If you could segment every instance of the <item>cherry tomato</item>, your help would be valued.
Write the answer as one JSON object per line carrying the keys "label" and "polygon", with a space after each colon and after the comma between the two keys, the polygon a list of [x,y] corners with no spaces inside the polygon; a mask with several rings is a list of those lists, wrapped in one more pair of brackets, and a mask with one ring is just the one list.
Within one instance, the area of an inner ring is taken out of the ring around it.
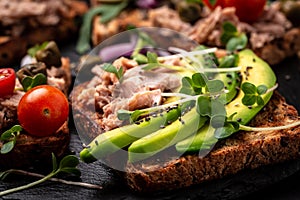
{"label": "cherry tomato", "polygon": [[222,0],[222,7],[235,7],[236,9],[236,13],[240,20],[245,22],[249,22],[250,23],[256,21],[261,15],[264,9],[265,3],[266,5],[266,0],[246,0],[248,1],[240,0]]}
{"label": "cherry tomato", "polygon": [[0,71],[0,97],[5,97],[13,94],[15,86],[16,78],[15,72],[14,69],[10,68],[1,68]]}
{"label": "cherry tomato", "polygon": [[203,0],[203,3],[212,10],[216,8],[218,6],[222,6],[223,0]]}
{"label": "cherry tomato", "polygon": [[46,85],[42,85],[35,87],[24,94],[19,103],[17,111],[20,124],[28,133],[32,135],[41,137],[45,136],[49,136],[55,133],[64,123],[68,119],[69,110],[68,101],[64,94],[58,89],[52,86]]}

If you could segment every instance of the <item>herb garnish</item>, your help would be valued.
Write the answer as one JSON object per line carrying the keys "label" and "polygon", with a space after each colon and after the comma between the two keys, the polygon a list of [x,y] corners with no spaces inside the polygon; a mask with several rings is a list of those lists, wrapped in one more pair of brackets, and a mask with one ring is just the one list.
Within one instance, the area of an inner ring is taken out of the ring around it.
{"label": "herb garnish", "polygon": [[224,22],[222,27],[223,31],[221,37],[221,41],[225,46],[226,44],[226,50],[230,51],[231,52],[238,50],[244,49],[247,45],[248,41],[248,39],[245,33],[242,33],[238,32],[237,28],[230,22]]}
{"label": "herb garnish", "polygon": [[34,87],[39,86],[37,85],[42,85],[47,84],[47,78],[44,74],[40,73],[39,73],[32,77],[28,76],[27,76],[23,78],[21,83],[25,92],[26,92]]}
{"label": "herb garnish", "polygon": [[128,0],[124,0],[119,3],[102,4],[89,10],[84,16],[82,25],[80,29],[79,36],[76,47],[76,51],[81,54],[85,53],[86,51],[90,50],[91,47],[90,42],[90,37],[92,28],[92,21],[95,16],[100,15],[101,15],[100,23],[106,23],[113,19],[114,17],[118,16],[121,11],[125,8],[126,8],[129,2]]}
{"label": "herb garnish", "polygon": [[1,148],[1,154],[5,154],[10,152],[14,147],[16,143],[17,138],[21,131],[22,131],[22,127],[19,125],[14,125],[13,127],[1,134],[0,140],[4,142]]}
{"label": "herb garnish", "polygon": [[[73,155],[68,155],[63,158],[60,162],[58,166],[57,161],[57,160],[54,154],[52,152],[52,167],[53,169],[51,173],[41,179],[23,186],[18,187],[10,189],[0,192],[0,196],[6,195],[15,192],[22,190],[27,189],[34,186],[46,181],[47,180],[53,177],[62,172],[70,174],[77,176],[80,176],[81,174],[80,170],[76,167],[79,163],[79,161],[77,157]],[[0,179],[2,180],[7,177],[7,175],[14,171],[10,170],[9,170],[0,173]]]}
{"label": "herb garnish", "polygon": [[264,85],[260,85],[256,87],[254,84],[247,82],[246,82],[242,84],[241,88],[245,95],[244,96],[242,100],[242,103],[247,106],[253,105],[256,103],[261,106],[265,104],[265,103],[262,97],[260,96],[266,93],[268,89],[267,86]]}
{"label": "herb garnish", "polygon": [[38,44],[28,49],[27,53],[33,58],[35,57],[36,53],[40,50],[45,49],[45,48],[48,44],[49,42],[47,41],[45,42],[44,42],[41,44],[40,45]]}
{"label": "herb garnish", "polygon": [[109,72],[115,74],[119,81],[122,78],[123,74],[123,68],[122,66],[118,69],[113,65],[109,63],[104,63],[101,67],[104,71]]}

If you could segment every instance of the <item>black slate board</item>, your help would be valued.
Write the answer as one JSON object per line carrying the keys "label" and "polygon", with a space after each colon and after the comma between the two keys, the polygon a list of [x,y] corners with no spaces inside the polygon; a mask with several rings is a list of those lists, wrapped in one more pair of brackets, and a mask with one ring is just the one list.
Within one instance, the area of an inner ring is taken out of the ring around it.
{"label": "black slate board", "polygon": [[[63,199],[67,200],[76,199],[126,199],[130,200],[143,199],[240,199],[275,199],[279,200],[284,199],[300,199],[300,188],[299,184],[300,176],[300,160],[296,160],[288,162],[260,168],[255,170],[244,171],[233,176],[184,189],[175,191],[145,196],[130,191],[120,176],[114,171],[98,162],[91,164],[87,164],[81,163],[79,167],[82,171],[82,175],[81,179],[75,179],[75,181],[82,181],[103,186],[103,190],[89,189],[57,183],[48,181],[33,188],[1,197],[1,199],[43,199],[47,200],[56,199]],[[286,97],[287,102],[295,106],[299,112],[300,108],[300,92],[299,88],[300,78],[300,60],[297,58],[290,58],[278,65],[273,67],[278,79],[279,86],[278,90]],[[5,181],[0,182],[0,191],[25,184],[36,180],[35,178],[13,175]],[[77,155],[82,148],[82,144],[72,123],[71,124],[71,139],[70,150]],[[63,47],[63,55],[71,57],[72,61],[77,61],[79,57],[73,50],[75,45],[71,44]]]}

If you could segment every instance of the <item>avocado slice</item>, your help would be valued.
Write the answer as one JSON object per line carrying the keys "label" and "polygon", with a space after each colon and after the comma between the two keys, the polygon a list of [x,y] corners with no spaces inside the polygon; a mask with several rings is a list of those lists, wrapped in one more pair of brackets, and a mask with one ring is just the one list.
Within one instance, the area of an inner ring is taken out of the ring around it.
{"label": "avocado slice", "polygon": [[[247,49],[239,52],[239,61],[238,66],[242,66],[241,75],[242,80],[241,84],[245,82],[249,82],[257,86],[263,84],[269,88],[273,87],[276,83],[276,77],[270,66],[264,61],[257,56],[250,50]],[[191,136],[182,141],[177,143],[175,147],[178,152],[182,153],[193,152],[197,152],[200,150],[207,150],[211,148],[218,140],[214,135],[215,129],[206,124],[203,128],[199,130],[195,136]],[[245,125],[250,122],[251,119],[255,117],[258,112],[265,106],[263,105],[255,105],[251,107],[248,107],[242,104],[242,99],[244,95],[243,91],[240,90],[234,100],[233,100],[228,104],[226,106],[227,116],[230,116],[235,113],[233,120],[239,121],[239,123]],[[262,96],[265,104],[269,101],[273,93],[274,92],[270,92]]]}

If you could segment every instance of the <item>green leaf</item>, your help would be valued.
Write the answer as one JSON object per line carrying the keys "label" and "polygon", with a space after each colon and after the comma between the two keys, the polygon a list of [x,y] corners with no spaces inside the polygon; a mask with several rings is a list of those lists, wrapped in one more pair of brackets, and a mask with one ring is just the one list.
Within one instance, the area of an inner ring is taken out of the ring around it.
{"label": "green leaf", "polygon": [[247,106],[254,105],[256,102],[257,98],[256,97],[258,96],[251,94],[246,94],[242,99],[242,103]]}
{"label": "green leaf", "polygon": [[210,120],[210,125],[214,128],[218,128],[223,127],[226,120],[226,116],[224,115],[219,114],[212,116]]}
{"label": "green leaf", "polygon": [[268,89],[266,85],[259,85],[257,88],[257,92],[260,96],[261,95],[266,93]]}
{"label": "green leaf", "polygon": [[79,32],[79,38],[76,45],[76,51],[81,54],[82,54],[91,49],[90,41],[92,26],[92,22],[95,16],[100,15],[101,15],[101,23],[106,23],[108,22],[117,16],[118,16],[121,11],[126,7],[127,7],[129,1],[128,0],[124,0],[117,4],[115,3],[104,4],[104,3],[96,7],[91,8],[83,17],[83,22]]}
{"label": "green leaf", "polygon": [[122,78],[123,74],[123,67],[121,67],[118,69],[113,65],[109,63],[104,63],[101,67],[104,71],[109,72],[115,74],[119,81]]}
{"label": "green leaf", "polygon": [[233,36],[231,33],[223,32],[220,38],[220,39],[222,43],[222,44],[226,45],[227,43]]}
{"label": "green leaf", "polygon": [[157,54],[149,51],[148,50],[147,55],[148,63],[159,63],[157,59],[158,58]]}
{"label": "green leaf", "polygon": [[192,79],[193,87],[200,88],[204,87],[206,85],[207,79],[203,74],[199,73],[196,73],[192,75]]}
{"label": "green leaf", "polygon": [[13,127],[6,131],[2,133],[1,138],[0,138],[2,141],[6,141],[12,139],[12,137],[15,137],[14,133],[20,132],[22,131],[22,127],[19,125],[14,125]]}
{"label": "green leaf", "polygon": [[244,82],[241,87],[242,91],[246,94],[256,94],[257,90],[256,86],[253,84],[248,82]]}
{"label": "green leaf", "polygon": [[262,97],[261,96],[257,96],[256,103],[261,106],[265,105],[265,103]]}
{"label": "green leaf", "polygon": [[244,49],[246,47],[248,40],[246,35],[245,34],[241,34],[240,36],[230,38],[228,42],[226,44],[226,50],[233,52],[233,51],[238,50]]}
{"label": "green leaf", "polygon": [[216,129],[214,134],[217,139],[221,139],[229,137],[231,135],[239,130],[239,124],[236,122],[226,122],[224,126]]}
{"label": "green leaf", "polygon": [[64,172],[70,174],[72,174],[79,177],[80,175],[81,177],[81,171],[79,169],[72,167],[65,167],[61,169],[60,168],[60,172]]}
{"label": "green leaf", "polygon": [[79,163],[79,161],[77,157],[73,155],[68,155],[66,156],[60,161],[59,165],[59,169],[62,170],[65,168],[76,167]]}
{"label": "green leaf", "polygon": [[221,38],[220,38],[222,43],[225,44],[227,44],[230,39],[234,37],[238,36],[239,33],[238,32],[236,27],[230,22],[224,22],[222,25],[222,31]]}
{"label": "green leaf", "polygon": [[14,148],[15,144],[15,140],[10,141],[8,142],[3,144],[1,148],[1,154],[4,154],[8,153]]}
{"label": "green leaf", "polygon": [[222,59],[221,59],[220,63],[219,68],[228,68],[237,66],[238,59],[238,55],[237,54],[233,54],[231,55],[226,56]]}
{"label": "green leaf", "polygon": [[54,153],[51,154],[52,158],[52,167],[53,171],[56,171],[58,166],[57,165],[57,160],[55,155],[54,154]]}
{"label": "green leaf", "polygon": [[28,49],[27,53],[33,58],[35,57],[36,53],[40,50],[45,49],[45,48],[48,44],[49,42],[47,41],[45,42],[40,45],[38,44]]}
{"label": "green leaf", "polygon": [[144,70],[151,70],[161,66],[163,66],[158,63],[149,63],[147,64],[143,67],[141,68]]}
{"label": "green leaf", "polygon": [[221,115],[226,116],[226,114],[227,116],[225,107],[224,102],[223,104],[220,100],[212,99],[211,102],[211,109],[212,109],[211,111],[212,115]]}
{"label": "green leaf", "polygon": [[36,74],[34,77],[26,76],[24,79],[23,77],[22,84],[23,88],[25,92],[39,85],[42,85],[47,84],[47,78],[44,74],[40,73]]}
{"label": "green leaf", "polygon": [[232,33],[233,35],[237,33],[238,32],[236,27],[235,26],[235,25],[228,21],[227,21],[223,23],[222,27],[224,31],[228,33]]}
{"label": "green leaf", "polygon": [[224,83],[220,80],[214,79],[216,80],[211,80],[207,81],[207,88],[208,92],[212,93],[214,92],[218,92],[222,90],[223,88],[224,90]]}
{"label": "green leaf", "polygon": [[117,111],[117,116],[119,120],[129,120],[132,113],[132,111],[124,110],[122,109]]}
{"label": "green leaf", "polygon": [[142,64],[146,64],[148,61],[147,57],[144,55],[139,53],[137,54],[132,57],[134,61],[135,60],[139,64],[141,65]]}
{"label": "green leaf", "polygon": [[202,116],[209,116],[210,118],[211,114],[211,102],[208,97],[200,96],[197,100],[197,105],[196,109],[198,113]]}
{"label": "green leaf", "polygon": [[183,77],[182,80],[182,85],[180,91],[180,93],[191,95],[194,95],[195,94],[192,86],[193,84],[193,82],[191,78],[187,77]]}

